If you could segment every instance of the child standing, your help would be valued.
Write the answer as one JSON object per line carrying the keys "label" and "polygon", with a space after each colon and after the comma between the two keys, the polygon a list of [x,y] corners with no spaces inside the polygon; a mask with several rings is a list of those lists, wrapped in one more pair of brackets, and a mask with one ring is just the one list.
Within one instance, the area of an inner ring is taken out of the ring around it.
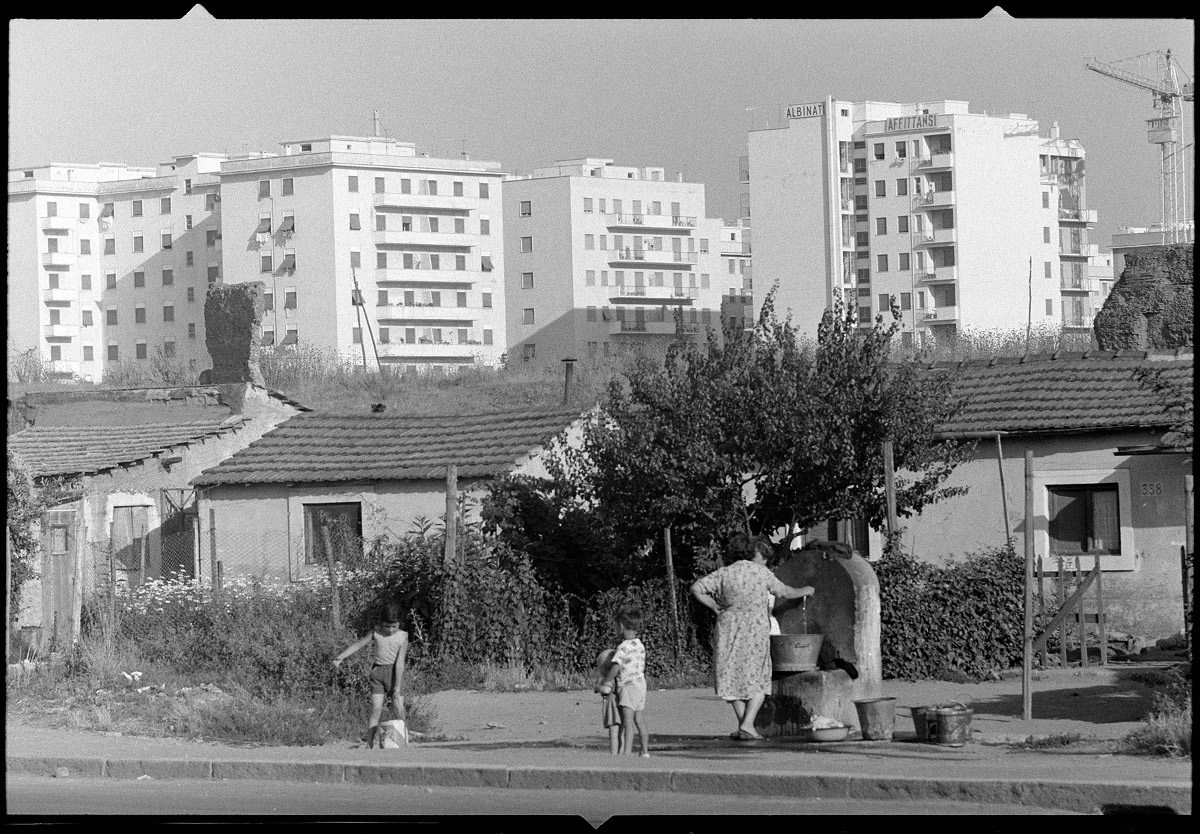
{"label": "child standing", "polygon": [[648,741],[649,737],[643,714],[646,700],[645,659],[645,648],[638,635],[643,618],[640,608],[627,604],[618,611],[616,619],[623,638],[616,650],[603,680],[598,688],[603,695],[612,692],[614,681],[623,730],[621,738],[621,752],[627,754],[632,753],[632,729],[636,726],[640,740],[642,757],[649,757]]}
{"label": "child standing", "polygon": [[[609,735],[611,754],[617,755],[620,751],[622,724],[616,695],[612,692],[610,686],[608,693],[602,693],[602,716],[603,724]],[[597,678],[594,688],[594,692],[601,692],[601,687],[605,681],[608,669],[616,652],[615,648],[599,652],[596,661],[596,672]]]}
{"label": "child standing", "polygon": [[368,726],[367,741],[368,747],[373,747],[377,740],[382,749],[383,737],[377,735],[385,699],[390,696],[393,711],[398,719],[404,720],[405,715],[404,698],[400,695],[409,636],[400,627],[400,608],[395,602],[388,602],[383,607],[379,622],[373,631],[347,648],[334,659],[333,663],[336,668],[347,658],[368,645],[372,646],[369,680],[371,688],[371,713]]}

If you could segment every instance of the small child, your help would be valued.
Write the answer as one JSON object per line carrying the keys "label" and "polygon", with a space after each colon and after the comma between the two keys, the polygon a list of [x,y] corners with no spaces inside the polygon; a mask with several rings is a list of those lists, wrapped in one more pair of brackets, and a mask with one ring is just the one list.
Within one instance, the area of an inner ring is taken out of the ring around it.
{"label": "small child", "polygon": [[641,609],[630,604],[619,609],[616,619],[623,638],[610,661],[608,669],[598,688],[601,694],[612,693],[614,682],[621,721],[621,753],[632,754],[632,729],[636,726],[640,740],[642,757],[649,757],[648,741],[649,737],[643,714],[646,700],[645,659],[645,647],[637,636],[643,619]]}
{"label": "small child", "polygon": [[383,737],[378,732],[385,699],[390,696],[392,709],[398,719],[403,720],[405,716],[405,708],[401,690],[408,640],[408,634],[400,629],[401,621],[400,608],[395,602],[388,602],[383,607],[379,623],[373,631],[347,648],[334,659],[333,663],[336,668],[348,657],[368,645],[372,645],[372,666],[369,675],[371,690],[371,712],[366,740],[369,748],[374,746],[377,740],[383,748]]}
{"label": "small child", "polygon": [[[616,695],[610,690],[602,696],[602,718],[604,727],[608,730],[610,744],[610,752],[616,756],[620,751],[622,725]],[[597,678],[594,687],[594,692],[601,692],[601,687],[604,683],[608,669],[616,652],[614,648],[599,653],[596,659],[596,672]]]}

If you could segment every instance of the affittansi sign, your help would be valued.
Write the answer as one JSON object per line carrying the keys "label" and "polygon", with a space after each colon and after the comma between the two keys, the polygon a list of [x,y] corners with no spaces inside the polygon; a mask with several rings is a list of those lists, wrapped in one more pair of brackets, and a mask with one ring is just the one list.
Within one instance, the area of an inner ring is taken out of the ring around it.
{"label": "affittansi sign", "polygon": [[917,116],[890,118],[885,119],[884,131],[889,132],[915,130],[937,127],[937,116],[929,113]]}
{"label": "affittansi sign", "polygon": [[809,104],[795,105],[786,108],[786,118],[791,119],[796,119],[823,116],[825,113],[825,107],[824,103],[813,103]]}

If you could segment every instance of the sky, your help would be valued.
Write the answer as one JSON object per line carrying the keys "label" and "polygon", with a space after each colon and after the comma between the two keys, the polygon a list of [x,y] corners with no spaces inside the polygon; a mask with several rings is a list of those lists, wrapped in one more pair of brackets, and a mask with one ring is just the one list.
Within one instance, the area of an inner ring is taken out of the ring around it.
{"label": "sky", "polygon": [[[995,11],[985,19],[885,20],[217,20],[195,7],[183,20],[9,20],[9,169],[53,162],[120,162],[147,167],[190,152],[278,151],[280,141],[331,135],[372,135],[372,110],[379,109],[383,135],[414,143],[432,155],[499,161],[504,171],[522,174],[561,159],[600,157],[621,165],[660,166],[706,186],[709,217],[737,218],[739,208],[738,158],[746,154],[747,130],[777,125],[782,106],[825,98],[908,102],[946,99],[968,101],[972,112],[1024,113],[1082,142],[1086,150],[1088,206],[1100,212],[1093,240],[1105,248],[1117,226],[1147,226],[1160,218],[1159,153],[1146,139],[1145,120],[1155,115],[1151,94],[1089,71],[1086,60],[1115,61],[1169,48],[1188,80],[1194,73],[1194,21],[1186,19],[1014,19]],[[1188,149],[1188,181],[1194,183],[1194,150]],[[1185,111],[1190,143],[1193,115],[1190,102]]]}

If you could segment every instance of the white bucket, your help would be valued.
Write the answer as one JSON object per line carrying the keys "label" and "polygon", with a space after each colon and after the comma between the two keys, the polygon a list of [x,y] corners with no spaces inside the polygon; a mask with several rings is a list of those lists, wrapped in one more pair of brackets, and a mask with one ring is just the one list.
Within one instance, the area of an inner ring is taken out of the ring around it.
{"label": "white bucket", "polygon": [[380,722],[379,729],[381,741],[380,747],[384,749],[395,749],[408,745],[409,741],[405,721],[400,719]]}

